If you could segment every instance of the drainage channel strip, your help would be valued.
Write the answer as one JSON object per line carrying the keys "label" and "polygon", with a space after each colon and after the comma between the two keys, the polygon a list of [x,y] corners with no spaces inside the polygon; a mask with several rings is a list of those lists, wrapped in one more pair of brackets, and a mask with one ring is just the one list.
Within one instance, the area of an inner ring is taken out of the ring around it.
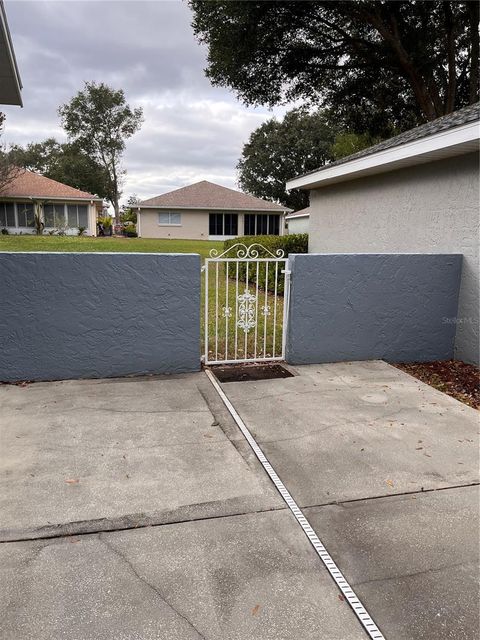
{"label": "drainage channel strip", "polygon": [[213,374],[210,370],[205,369],[206,374],[255,454],[304,532],[318,555],[357,617],[367,633],[372,640],[385,640],[385,638],[347,581],[318,537],[305,516],[294,500],[255,440],[240,416],[224,392]]}

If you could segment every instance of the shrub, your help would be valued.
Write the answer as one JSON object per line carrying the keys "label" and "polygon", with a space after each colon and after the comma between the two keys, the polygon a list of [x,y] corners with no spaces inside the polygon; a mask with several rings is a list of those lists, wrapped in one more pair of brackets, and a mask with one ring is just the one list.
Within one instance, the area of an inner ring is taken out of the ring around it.
{"label": "shrub", "polygon": [[1,234],[4,235],[9,235],[9,230],[6,228],[2,228],[1,230]]}
{"label": "shrub", "polygon": [[127,227],[124,231],[124,235],[127,237],[137,237],[137,233],[134,226],[132,226],[132,228]]}
{"label": "shrub", "polygon": [[78,236],[83,236],[86,230],[86,227],[82,226],[79,226],[78,229]]}
{"label": "shrub", "polygon": [[[231,239],[224,241],[224,251],[238,243],[243,244],[248,247],[259,244],[261,247],[255,247],[258,251],[258,257],[263,258],[271,258],[268,252],[275,255],[278,250],[283,250],[285,259],[290,254],[308,252],[308,234],[290,234],[292,235],[278,236],[269,235],[263,236],[248,236]],[[268,266],[268,289],[273,290],[275,279],[275,263],[271,262]],[[259,270],[258,283],[260,288],[265,288],[267,269],[262,265]],[[247,266],[246,262],[239,262],[239,280],[245,283]],[[280,276],[280,268],[279,268],[277,293],[283,294],[284,278]],[[236,264],[229,264],[229,277],[236,277]],[[267,251],[261,249],[263,246]],[[231,257],[237,257],[232,254]]]}

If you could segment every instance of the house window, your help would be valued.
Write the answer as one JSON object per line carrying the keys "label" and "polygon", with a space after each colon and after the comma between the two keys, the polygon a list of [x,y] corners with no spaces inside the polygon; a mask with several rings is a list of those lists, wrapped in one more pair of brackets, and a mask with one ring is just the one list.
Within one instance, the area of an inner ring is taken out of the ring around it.
{"label": "house window", "polygon": [[280,231],[280,216],[273,214],[268,215],[262,214],[245,214],[244,221],[244,231],[245,235],[279,235]]}
{"label": "house window", "polygon": [[170,225],[181,226],[181,213],[175,212],[160,212],[158,215],[158,225]]}
{"label": "house window", "polygon": [[33,203],[17,203],[17,213],[18,227],[35,227],[34,208]]}
{"label": "house window", "polygon": [[209,235],[212,236],[216,235],[219,236],[238,236],[238,214],[226,213],[209,213]]}
{"label": "house window", "polygon": [[68,227],[88,227],[88,214],[87,205],[78,205],[67,205]]}
{"label": "house window", "polygon": [[2,202],[0,204],[0,227],[14,227],[16,226],[14,206],[14,203]]}
{"label": "house window", "polygon": [[44,204],[44,219],[45,227],[51,228],[55,228],[57,226],[65,224],[65,204]]}

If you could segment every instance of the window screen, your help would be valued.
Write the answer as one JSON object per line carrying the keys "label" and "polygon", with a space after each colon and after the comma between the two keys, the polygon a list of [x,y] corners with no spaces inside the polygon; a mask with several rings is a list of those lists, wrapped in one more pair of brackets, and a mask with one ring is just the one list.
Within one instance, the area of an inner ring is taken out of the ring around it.
{"label": "window screen", "polygon": [[5,203],[0,203],[0,226],[5,227],[15,227],[16,225],[15,218],[14,203],[7,203],[3,202]]}
{"label": "window screen", "polygon": [[245,214],[244,219],[244,234],[247,235],[251,235],[251,236],[255,235],[255,226],[256,216],[253,214]]}
{"label": "window screen", "polygon": [[78,216],[78,227],[88,227],[88,210],[87,205],[79,205],[77,206]]}
{"label": "window screen", "polygon": [[234,236],[238,235],[238,214],[209,213],[209,235],[228,236]]}
{"label": "window screen", "polygon": [[34,218],[34,207],[33,203],[17,203],[17,209],[18,227],[35,227]]}
{"label": "window screen", "polygon": [[280,216],[271,214],[270,215],[260,214],[245,214],[244,221],[244,231],[245,235],[279,235],[280,231]]}
{"label": "window screen", "polygon": [[73,228],[76,227],[88,227],[88,216],[87,205],[67,205],[67,212],[68,226]]}
{"label": "window screen", "polygon": [[44,219],[45,227],[56,227],[57,225],[64,224],[65,220],[65,206],[62,204],[45,204],[44,207]]}

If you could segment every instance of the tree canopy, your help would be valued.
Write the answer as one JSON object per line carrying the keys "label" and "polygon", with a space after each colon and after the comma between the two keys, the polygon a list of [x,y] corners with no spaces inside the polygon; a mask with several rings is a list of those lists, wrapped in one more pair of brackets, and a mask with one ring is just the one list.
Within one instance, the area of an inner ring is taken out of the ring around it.
{"label": "tree canopy", "polygon": [[82,151],[76,143],[61,143],[53,138],[49,138],[44,141],[37,143],[30,143],[23,147],[19,145],[13,145],[8,154],[11,162],[16,166],[25,168],[34,171],[75,188],[89,192],[110,200],[109,181],[106,171],[89,155]]}
{"label": "tree canopy", "polygon": [[300,190],[286,191],[285,186],[286,181],[297,175],[314,170],[333,159],[332,146],[335,140],[336,130],[330,123],[327,115],[321,112],[310,113],[305,109],[300,108],[289,111],[281,121],[273,118],[266,121],[251,134],[249,140],[243,147],[242,157],[237,166],[239,176],[238,181],[241,189],[253,195],[279,202],[297,211],[308,206],[308,193]]}
{"label": "tree canopy", "polygon": [[103,83],[87,82],[83,90],[77,93],[70,102],[60,107],[59,112],[63,126],[69,137],[84,153],[94,159],[105,171],[108,181],[109,200],[114,208],[116,221],[119,222],[120,207],[119,203],[124,173],[121,162],[127,139],[131,137],[140,128],[143,121],[143,113],[141,108],[133,109],[127,104],[123,90],[115,90]]}
{"label": "tree canopy", "polygon": [[302,1],[188,0],[193,13],[193,26],[197,38],[208,46],[208,66],[206,72],[213,84],[232,88],[246,104],[271,106],[299,99],[334,109],[338,122],[353,132],[387,136],[395,130],[404,130],[414,125],[443,115],[479,99],[479,44],[478,37],[479,5],[476,1],[366,0],[332,1],[326,0]]}

